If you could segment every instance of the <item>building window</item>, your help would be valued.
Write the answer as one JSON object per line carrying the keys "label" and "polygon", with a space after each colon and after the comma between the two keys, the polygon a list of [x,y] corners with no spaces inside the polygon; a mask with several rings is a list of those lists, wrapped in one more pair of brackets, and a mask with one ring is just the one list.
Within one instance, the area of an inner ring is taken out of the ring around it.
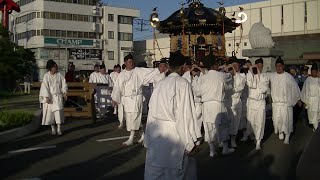
{"label": "building window", "polygon": [[114,60],[114,51],[108,51],[108,59],[110,60]]}
{"label": "building window", "polygon": [[260,8],[260,22],[262,22],[262,8]]}
{"label": "building window", "polygon": [[114,20],[114,14],[108,14],[108,20],[109,22],[113,22]]}
{"label": "building window", "polygon": [[247,42],[244,42],[244,46],[247,46]]}
{"label": "building window", "polygon": [[108,39],[114,39],[114,32],[112,31],[108,31]]}
{"label": "building window", "polygon": [[131,24],[132,26],[133,22],[133,18],[128,16],[117,16],[120,18],[118,20],[119,24]]}
{"label": "building window", "polygon": [[131,33],[127,33],[119,32],[118,36],[118,40],[123,41],[132,41],[133,39],[133,34]]}

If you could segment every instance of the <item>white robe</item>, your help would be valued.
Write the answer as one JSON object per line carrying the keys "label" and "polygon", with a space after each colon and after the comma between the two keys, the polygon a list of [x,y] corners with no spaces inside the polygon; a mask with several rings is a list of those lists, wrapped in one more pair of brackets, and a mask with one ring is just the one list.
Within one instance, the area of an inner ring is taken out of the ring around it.
{"label": "white robe", "polygon": [[[118,117],[118,121],[122,124],[124,120],[124,118],[123,105],[121,103],[121,99],[119,103],[118,102],[116,109],[117,107]],[[111,79],[112,79],[113,85],[115,84],[117,80],[120,73],[114,72],[113,71],[110,75]]]}
{"label": "white robe", "polygon": [[319,123],[320,117],[320,79],[319,77],[313,78],[315,77],[308,77],[304,83],[304,85],[301,92],[301,99],[306,105],[306,107],[308,114],[309,123],[315,125],[316,125]]}
{"label": "white robe", "polygon": [[111,97],[114,101],[123,105],[124,117],[126,119],[126,123],[127,131],[139,130],[141,122],[141,117],[142,113],[143,103],[142,87],[145,82],[147,84],[146,77],[152,77],[160,73],[158,69],[148,68],[135,68],[130,71],[125,70],[120,73],[116,82],[114,85]]}
{"label": "white robe", "polygon": [[237,135],[239,129],[242,110],[241,94],[245,86],[246,82],[246,78],[244,74],[236,73],[233,78],[233,81],[230,82],[233,87],[232,89],[227,91],[226,96],[226,106],[228,114],[228,116],[230,120],[230,126],[229,131],[230,135]]}
{"label": "white robe", "polygon": [[[199,77],[197,76],[195,76],[192,81],[192,89],[194,93],[194,99],[196,111],[196,114],[198,127],[200,130],[201,132],[201,128],[203,123],[203,107],[201,99],[201,97],[195,95],[198,94],[195,91],[199,90],[199,87],[196,86],[199,86],[198,80],[199,82]],[[203,75],[202,73],[201,75]]]}
{"label": "white robe", "polygon": [[113,85],[115,83],[120,73],[115,72],[111,72],[110,75],[111,80],[112,78]]}
{"label": "white robe", "polygon": [[[42,109],[43,107],[43,112],[42,125],[47,125],[60,124],[64,123],[64,119],[63,110],[64,106],[63,95],[67,93],[67,86],[65,78],[59,73],[54,74],[56,75],[51,75],[49,71],[43,76],[43,81],[41,85],[39,97],[40,101],[43,104]],[[48,104],[45,99],[48,98],[52,101],[52,104]]]}
{"label": "white robe", "polygon": [[276,73],[269,73],[271,85],[272,107],[272,117],[274,125],[275,131],[276,132],[288,134],[293,132],[293,107],[300,99],[300,91],[298,86],[292,75],[286,72],[280,74]]}
{"label": "white robe", "polygon": [[100,77],[100,72],[92,72],[89,77],[89,83],[97,83],[99,81]]}
{"label": "white robe", "polygon": [[[191,86],[187,81],[176,73],[171,73],[167,78],[161,81],[155,89],[150,100],[150,106],[146,128],[145,137],[145,147],[147,148],[145,174],[145,179],[185,179],[192,176],[196,178],[196,174],[187,174],[195,171],[189,170],[190,166],[188,166],[190,158],[185,153],[186,151],[190,152],[194,147],[197,140],[201,135],[197,127],[193,97]],[[194,170],[195,167],[191,168]]]}
{"label": "white robe", "polygon": [[259,75],[254,75],[250,72],[248,72],[247,75],[247,84],[249,88],[249,95],[247,103],[247,118],[248,120],[246,134],[250,135],[249,134],[253,133],[255,136],[256,140],[263,140],[265,125],[266,113],[265,109],[266,105],[265,98],[266,98],[266,94],[269,88],[269,79],[266,74],[263,73]]}
{"label": "white robe", "polygon": [[229,135],[228,130],[230,121],[227,117],[227,113],[226,108],[224,103],[225,99],[225,91],[233,87],[228,85],[232,78],[231,75],[213,70],[212,70],[200,77],[197,81],[198,86],[194,86],[194,92],[197,97],[201,97],[201,101],[203,102],[203,122],[205,133],[205,141],[210,143],[215,142],[221,142],[225,141],[229,139]]}
{"label": "white robe", "polygon": [[183,75],[182,77],[186,79],[191,85],[192,82],[191,71],[186,71]]}

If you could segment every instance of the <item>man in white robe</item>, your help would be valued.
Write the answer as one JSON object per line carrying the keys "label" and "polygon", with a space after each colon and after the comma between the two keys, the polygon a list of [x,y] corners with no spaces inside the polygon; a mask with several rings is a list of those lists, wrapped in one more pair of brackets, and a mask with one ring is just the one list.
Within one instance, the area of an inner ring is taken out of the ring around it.
{"label": "man in white robe", "polygon": [[[124,117],[123,107],[121,103],[117,104],[114,108],[114,113],[112,114],[118,114],[118,120],[120,124],[119,124],[118,128],[121,129],[123,127]],[[115,84],[119,75],[121,71],[121,66],[118,64],[114,66],[114,70],[110,75],[110,76],[112,80],[113,84]]]}
{"label": "man in white robe", "polygon": [[111,100],[111,95],[113,84],[113,82],[110,76],[107,72],[106,68],[104,64],[102,64],[99,69],[100,69],[99,77],[97,79],[96,83],[99,84],[103,84],[108,86],[108,89],[102,89],[101,92],[102,95],[107,95],[110,97],[107,99],[101,98],[101,100],[100,101],[109,103],[108,104],[109,107],[111,104],[112,98]]}
{"label": "man in white robe", "polygon": [[242,109],[241,94],[244,88],[246,83],[246,79],[245,74],[241,73],[240,72],[240,64],[237,59],[233,59],[232,64],[231,63],[233,70],[229,71],[231,72],[233,76],[233,80],[230,82],[233,87],[232,89],[227,91],[226,96],[226,106],[228,114],[229,119],[230,117],[230,122],[229,133],[231,137],[231,145],[233,148],[237,147],[236,141],[236,137],[238,133],[242,111]]}
{"label": "man in white robe", "polygon": [[146,158],[144,180],[151,180],[156,179],[161,180],[174,180],[197,179],[196,162],[192,155],[196,152],[195,143],[201,136],[196,126],[195,111],[192,89],[190,83],[185,79],[180,76],[184,62],[182,54],[176,58],[171,57],[169,61],[171,73],[168,77],[161,81],[154,90],[150,100],[150,106],[146,129],[146,137],[145,146],[147,149]]}
{"label": "man in white robe", "polygon": [[189,83],[192,83],[192,77],[191,73],[192,65],[191,61],[188,60],[186,63],[186,65],[184,67],[184,74],[181,76],[186,79],[187,79]]}
{"label": "man in white robe", "polygon": [[229,154],[234,152],[234,149],[228,147],[229,133],[229,127],[230,121],[227,115],[227,111],[225,105],[225,91],[233,88],[228,85],[232,78],[231,74],[218,71],[219,67],[217,62],[214,56],[210,57],[204,63],[209,70],[207,73],[199,77],[198,84],[194,89],[194,93],[196,96],[201,98],[203,109],[203,123],[205,134],[205,141],[208,142],[210,149],[210,157],[214,157],[216,154],[215,145],[219,144],[223,144],[223,150],[222,152],[224,155]]}
{"label": "man in white robe", "polygon": [[100,64],[95,64],[94,67],[94,72],[91,73],[89,77],[89,83],[97,83],[100,78],[99,65]]}
{"label": "man in white robe", "polygon": [[[160,81],[164,79],[165,79],[166,75],[166,74],[168,71],[168,66],[166,60],[161,60],[158,66],[158,67],[160,74],[157,75],[153,77],[147,77],[146,80],[151,83],[152,83],[153,89],[155,89],[155,88]],[[152,80],[149,80],[150,79]]]}
{"label": "man in white robe", "polygon": [[249,88],[249,95],[247,105],[248,109],[247,110],[247,119],[248,119],[246,131],[245,132],[242,141],[246,141],[249,135],[253,134],[255,138],[256,142],[256,150],[261,150],[261,140],[263,139],[265,126],[266,112],[266,102],[265,100],[267,92],[269,88],[269,79],[265,73],[261,73],[263,69],[263,60],[261,58],[255,61],[255,66],[250,66],[250,70],[247,74],[247,84]]}
{"label": "man in white robe", "polygon": [[[135,68],[133,58],[131,54],[130,54],[125,57],[124,62],[125,60],[126,69],[122,71],[119,75],[117,80],[113,87],[113,91],[111,96],[113,101],[114,106],[120,103],[123,105],[124,111],[124,117],[126,121],[126,127],[130,134],[129,139],[123,143],[124,146],[128,146],[133,145],[133,139],[136,131],[140,129],[141,122],[143,103],[142,87],[145,82],[146,77],[152,77],[159,74],[159,70],[151,68]],[[142,143],[144,139],[144,134],[142,133],[140,140],[137,142]]]}
{"label": "man in white robe", "polygon": [[[242,106],[242,110],[241,117],[240,121],[239,130],[243,130],[246,129],[247,125],[247,101],[249,94],[249,89],[247,85],[248,84],[246,84],[243,90],[240,99],[241,97]],[[242,74],[243,72],[246,76],[248,72],[250,67],[252,66],[252,64],[250,60],[247,60],[242,68]]]}
{"label": "man in white robe", "polygon": [[297,101],[300,107],[301,106],[300,95],[300,91],[298,85],[292,76],[288,73],[284,71],[285,66],[283,61],[280,56],[276,62],[275,67],[276,65],[276,72],[268,74],[270,79],[271,85],[272,107],[272,117],[275,131],[275,135],[279,133],[279,139],[281,140],[285,139],[284,142],[285,144],[289,144],[290,135],[293,131],[293,106],[297,105]]}
{"label": "man in white robe", "polygon": [[308,77],[304,83],[301,93],[301,98],[304,103],[305,103],[305,107],[307,110],[309,122],[309,124],[312,124],[315,131],[318,127],[318,126],[320,118],[320,79],[318,76],[317,78],[318,69],[317,64],[313,64],[311,70],[311,76]]}
{"label": "man in white robe", "polygon": [[67,98],[67,86],[65,78],[58,72],[58,67],[56,63],[52,60],[48,60],[46,67],[49,71],[44,75],[42,84],[41,85],[39,97],[42,104],[43,112],[42,125],[51,125],[52,135],[59,134],[57,135],[62,135],[61,126],[64,122],[64,113],[63,115],[64,102]]}

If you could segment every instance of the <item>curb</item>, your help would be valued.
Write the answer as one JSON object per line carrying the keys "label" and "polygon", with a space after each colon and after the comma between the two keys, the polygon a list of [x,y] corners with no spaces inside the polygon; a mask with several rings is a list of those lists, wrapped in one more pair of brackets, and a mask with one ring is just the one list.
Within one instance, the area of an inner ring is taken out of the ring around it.
{"label": "curb", "polygon": [[22,127],[17,128],[6,131],[0,133],[0,144],[8,142],[16,139],[27,135],[32,133],[38,130],[41,125],[41,116],[42,108],[34,113],[34,117],[31,123]]}

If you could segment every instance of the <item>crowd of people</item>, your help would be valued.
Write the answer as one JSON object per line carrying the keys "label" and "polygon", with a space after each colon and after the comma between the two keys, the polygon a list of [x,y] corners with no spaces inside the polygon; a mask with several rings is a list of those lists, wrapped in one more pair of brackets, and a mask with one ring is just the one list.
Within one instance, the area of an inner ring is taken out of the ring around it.
{"label": "crowd of people", "polygon": [[[320,84],[317,65],[313,63],[310,76],[305,71],[299,76],[290,69],[290,73],[285,72],[285,65],[281,57],[277,58],[275,65],[276,72],[263,72],[264,61],[260,58],[255,60],[253,65],[249,60],[243,64],[236,58],[232,58],[226,63],[221,63],[215,56],[210,55],[204,61],[201,67],[193,63],[178,52],[171,54],[168,61],[161,61],[157,68],[135,67],[135,63],[131,54],[124,57],[124,66],[116,65],[113,72],[109,75],[104,64],[95,66],[88,82],[106,84],[111,88],[109,94],[119,121],[119,128],[125,127],[130,134],[128,140],[122,143],[124,147],[134,145],[134,138],[137,131],[142,130],[138,142],[147,148],[145,168],[145,179],[185,179],[185,177],[196,180],[196,164],[193,156],[197,151],[202,139],[209,145],[210,151],[209,156],[213,158],[217,156],[218,147],[222,147],[222,155],[232,154],[237,149],[237,138],[244,142],[251,138],[256,144],[256,150],[260,150],[264,135],[266,116],[266,99],[270,95],[272,102],[272,116],[274,131],[285,144],[289,144],[290,136],[293,131],[293,112],[295,106],[306,109],[310,123],[316,130],[320,119],[320,97],[319,90]],[[66,100],[67,85],[65,78],[59,74],[57,64],[50,59],[47,64],[48,71],[45,75],[41,86],[40,99],[43,104],[43,125],[51,125],[53,134],[62,134],[60,126],[63,122],[63,100]],[[146,125],[141,124],[142,115],[144,111],[148,112]],[[149,93],[142,89],[146,86],[151,87]]]}

